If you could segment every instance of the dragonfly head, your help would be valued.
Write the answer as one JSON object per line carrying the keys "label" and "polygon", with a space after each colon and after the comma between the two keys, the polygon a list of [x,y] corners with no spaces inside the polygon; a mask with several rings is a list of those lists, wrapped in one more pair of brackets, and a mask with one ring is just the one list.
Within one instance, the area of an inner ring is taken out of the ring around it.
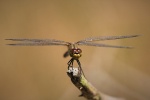
{"label": "dragonfly head", "polygon": [[82,54],[82,50],[79,48],[74,48],[70,50],[70,56],[73,58],[78,59],[82,56],[81,52]]}
{"label": "dragonfly head", "polygon": [[82,56],[81,52],[82,54],[82,50],[76,46],[78,45],[76,44],[71,44],[69,47],[69,51],[70,57],[75,58],[73,59],[78,59]]}

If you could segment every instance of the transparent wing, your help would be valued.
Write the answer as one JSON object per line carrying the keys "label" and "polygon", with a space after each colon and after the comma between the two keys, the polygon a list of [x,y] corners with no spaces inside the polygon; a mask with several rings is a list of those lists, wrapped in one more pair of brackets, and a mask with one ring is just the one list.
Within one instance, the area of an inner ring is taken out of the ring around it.
{"label": "transparent wing", "polygon": [[129,49],[134,47],[128,46],[120,46],[110,45],[97,43],[86,42],[84,43],[78,43],[78,45],[84,45],[91,46],[100,47],[104,47],[117,48],[129,48]]}
{"label": "transparent wing", "polygon": [[54,43],[16,43],[12,44],[8,44],[6,45],[17,46],[44,46],[57,45],[62,45],[67,46],[67,44]]}
{"label": "transparent wing", "polygon": [[62,40],[48,39],[5,39],[8,40],[15,41],[19,41],[19,43],[8,44],[8,45],[17,46],[40,46],[53,45],[69,45],[69,42],[61,41]]}
{"label": "transparent wing", "polygon": [[52,42],[65,43],[69,43],[64,41],[52,39],[4,39],[7,40],[18,41],[31,42]]}
{"label": "transparent wing", "polygon": [[86,38],[86,39],[78,41],[77,43],[87,42],[98,41],[109,40],[122,39],[127,38],[131,38],[141,36],[139,35],[126,35],[124,36],[108,36],[94,37]]}

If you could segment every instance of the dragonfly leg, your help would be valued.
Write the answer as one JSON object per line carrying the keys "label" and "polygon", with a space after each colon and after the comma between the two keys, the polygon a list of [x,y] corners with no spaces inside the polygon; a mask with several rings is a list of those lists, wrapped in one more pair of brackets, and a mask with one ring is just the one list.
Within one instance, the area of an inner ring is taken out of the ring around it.
{"label": "dragonfly leg", "polygon": [[69,71],[70,67],[71,67],[73,71],[73,64],[74,60],[76,60],[78,65],[78,68],[80,72],[79,71],[80,75],[82,72],[83,76],[85,76],[83,71],[81,65],[80,61],[77,59],[72,58],[68,63],[68,69]]}
{"label": "dragonfly leg", "polygon": [[76,60],[79,66],[80,74],[81,74],[82,72],[83,76],[85,76],[83,71],[81,65],[80,61],[77,59]]}
{"label": "dragonfly leg", "polygon": [[74,59],[73,58],[67,63],[68,65],[68,71],[70,67],[71,67],[73,71],[73,65]]}

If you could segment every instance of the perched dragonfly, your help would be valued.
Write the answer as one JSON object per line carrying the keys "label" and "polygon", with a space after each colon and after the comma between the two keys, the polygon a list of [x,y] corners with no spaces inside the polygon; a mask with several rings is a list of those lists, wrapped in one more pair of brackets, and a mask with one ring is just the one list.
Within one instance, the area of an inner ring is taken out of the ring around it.
{"label": "perched dragonfly", "polygon": [[106,44],[96,43],[96,41],[113,40],[119,39],[130,38],[137,37],[140,35],[127,35],[123,36],[106,36],[92,37],[81,40],[73,43],[67,42],[61,40],[51,39],[7,39],[5,40],[17,41],[21,41],[18,43],[9,44],[7,45],[16,46],[45,46],[58,45],[67,46],[68,48],[67,52],[64,55],[64,57],[66,57],[70,55],[71,59],[68,63],[68,70],[70,66],[73,66],[73,61],[76,60],[80,68],[81,68],[81,65],[78,59],[80,58],[82,54],[82,50],[79,48],[77,47],[80,45],[92,46],[99,47],[103,47],[118,48],[133,48],[129,46],[120,46],[110,45]]}

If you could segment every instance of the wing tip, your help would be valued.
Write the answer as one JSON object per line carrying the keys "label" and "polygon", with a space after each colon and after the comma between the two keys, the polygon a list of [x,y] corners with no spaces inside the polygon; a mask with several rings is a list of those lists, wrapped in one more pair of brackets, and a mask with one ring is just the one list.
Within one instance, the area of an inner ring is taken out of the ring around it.
{"label": "wing tip", "polygon": [[141,34],[137,34],[132,36],[137,37],[142,36],[142,34]]}
{"label": "wing tip", "polygon": [[12,40],[10,39],[4,39],[7,40]]}
{"label": "wing tip", "polygon": [[133,49],[135,47],[131,46],[128,46],[124,48],[128,49]]}
{"label": "wing tip", "polygon": [[5,44],[11,46],[16,46],[18,44]]}

